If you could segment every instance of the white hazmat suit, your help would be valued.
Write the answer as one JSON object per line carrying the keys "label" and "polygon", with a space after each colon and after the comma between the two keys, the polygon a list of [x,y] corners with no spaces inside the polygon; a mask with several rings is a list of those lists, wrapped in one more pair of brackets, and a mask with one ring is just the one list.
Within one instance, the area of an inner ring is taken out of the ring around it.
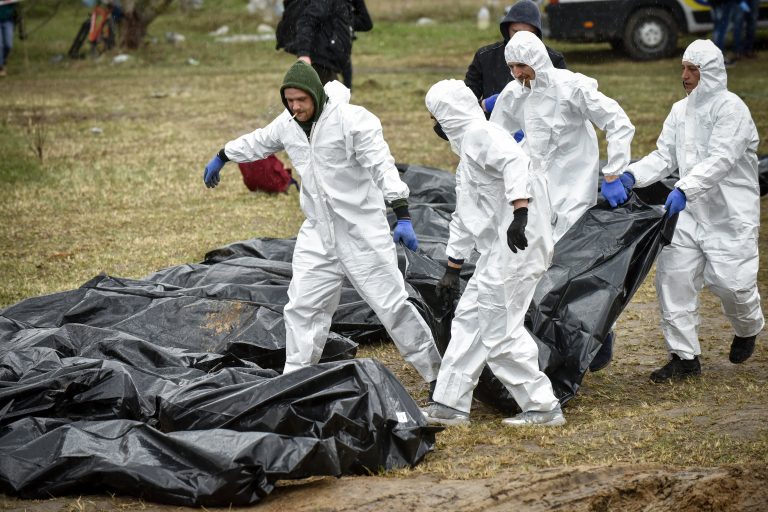
{"label": "white hazmat suit", "polygon": [[[471,90],[459,80],[446,80],[433,85],[426,97],[427,108],[441,125],[460,161],[456,173],[457,205],[451,221],[447,255],[455,259],[466,259],[475,246],[480,255],[473,275],[459,301],[452,324],[451,340],[444,356],[433,397],[436,402],[469,414],[473,392],[485,364],[507,388],[523,411],[550,411],[559,406],[548,377],[539,370],[537,345],[524,326],[524,319],[537,283],[551,262],[553,247],[550,207],[545,176],[539,172],[529,173],[529,160],[510,134],[497,125],[487,122]],[[527,249],[513,253],[507,244],[507,229],[513,217],[513,200],[528,199]]]}
{"label": "white hazmat suit", "polygon": [[581,74],[554,67],[543,43],[534,33],[516,32],[505,48],[505,61],[526,64],[534,70],[535,76],[528,88],[517,80],[510,82],[501,93],[494,107],[490,120],[501,125],[512,134],[521,129],[526,133],[523,146],[531,160],[532,169],[547,174],[550,198],[555,218],[554,240],[558,240],[584,213],[597,202],[597,184],[599,172],[599,146],[592,122],[607,133],[607,163],[601,171],[605,176],[619,176],[630,162],[630,147],[635,128],[617,102],[598,91],[596,81]]}
{"label": "white hazmat suit", "polygon": [[669,351],[688,361],[701,353],[697,335],[698,322],[698,294],[705,283],[721,300],[724,313],[739,337],[755,336],[765,325],[756,283],[758,268],[758,233],[760,212],[757,151],[758,134],[748,108],[740,98],[727,90],[727,78],[722,53],[710,40],[696,40],[685,50],[683,60],[699,66],[700,82],[687,97],[675,103],[664,123],[655,151],[628,167],[640,188],[666,177],[679,168],[680,180],[674,185],[684,192],[687,201],[685,209],[680,211],[672,243],[663,249],[657,261],[656,286],[662,316],[661,325]]}
{"label": "white hazmat suit", "polygon": [[306,217],[297,236],[292,263],[293,275],[288,292],[289,301],[284,310],[286,333],[286,373],[318,362],[327,339],[333,314],[338,306],[343,280],[345,276],[378,316],[403,356],[428,383],[435,379],[440,365],[440,356],[427,324],[408,300],[403,278],[398,269],[396,250],[387,220],[385,202],[409,197],[409,189],[400,179],[388,146],[383,138],[380,121],[364,108],[349,104],[349,90],[334,80],[324,87],[329,99],[312,129],[309,138],[287,110],[265,127],[231,141],[225,145],[226,156],[237,162],[253,161],[282,150],[286,151],[301,179],[300,204]]}

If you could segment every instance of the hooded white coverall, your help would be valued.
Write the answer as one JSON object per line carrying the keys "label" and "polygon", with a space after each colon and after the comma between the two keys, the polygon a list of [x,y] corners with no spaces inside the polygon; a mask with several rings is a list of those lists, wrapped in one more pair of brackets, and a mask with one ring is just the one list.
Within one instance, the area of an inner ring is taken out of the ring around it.
{"label": "hooded white coverall", "polygon": [[554,67],[543,43],[536,35],[528,32],[517,32],[510,40],[505,49],[505,61],[526,64],[534,70],[535,77],[527,88],[517,80],[511,81],[500,94],[490,119],[512,133],[522,129],[525,134],[523,146],[530,158],[533,169],[546,174],[549,182],[549,193],[555,219],[554,240],[558,240],[584,213],[597,202],[597,184],[599,173],[599,147],[593,123],[606,132],[608,160],[601,172],[607,176],[619,176],[630,162],[630,147],[635,128],[617,102],[598,91],[596,81],[581,74]]}
{"label": "hooded white coverall", "polygon": [[[485,364],[507,388],[523,411],[550,411],[559,406],[550,381],[538,366],[538,347],[524,326],[524,318],[539,280],[551,262],[553,247],[550,207],[545,176],[539,172],[529,173],[529,160],[510,134],[499,126],[487,121],[473,93],[461,80],[445,80],[433,85],[426,97],[427,108],[441,125],[460,161],[456,173],[457,205],[451,221],[447,255],[456,259],[468,259],[474,246],[480,254],[474,273],[459,301],[452,324],[450,343],[444,355],[433,397],[436,402],[469,413],[473,392]],[[513,218],[513,200],[528,199],[527,248],[514,254],[507,244],[506,231]]]}
{"label": "hooded white coverall", "polygon": [[663,248],[657,261],[656,286],[662,316],[661,325],[668,350],[689,361],[701,353],[697,335],[698,322],[698,294],[704,284],[721,299],[723,311],[739,337],[755,336],[765,325],[756,283],[759,264],[757,244],[760,212],[757,151],[759,138],[748,108],[740,98],[727,90],[727,77],[721,51],[709,40],[696,40],[685,50],[682,60],[700,67],[700,82],[688,96],[674,104],[664,123],[655,151],[629,167],[638,187],[646,186],[667,176],[679,167],[681,179],[674,185],[685,193],[687,201],[685,208],[679,215],[672,243]]}
{"label": "hooded white coverall", "polygon": [[396,250],[386,216],[385,202],[408,197],[409,189],[400,179],[388,146],[383,138],[380,120],[362,107],[349,104],[350,91],[337,81],[331,81],[324,88],[329,98],[308,137],[286,109],[267,126],[225,144],[225,155],[235,162],[258,160],[281,150],[286,151],[301,179],[300,204],[306,217],[297,236],[292,262],[293,275],[288,292],[289,301],[284,310],[286,334],[286,373],[318,362],[327,339],[333,315],[338,305],[345,275],[359,294],[372,308],[391,336],[400,352],[428,383],[436,378],[441,359],[427,324],[408,300],[403,278],[397,267]]}

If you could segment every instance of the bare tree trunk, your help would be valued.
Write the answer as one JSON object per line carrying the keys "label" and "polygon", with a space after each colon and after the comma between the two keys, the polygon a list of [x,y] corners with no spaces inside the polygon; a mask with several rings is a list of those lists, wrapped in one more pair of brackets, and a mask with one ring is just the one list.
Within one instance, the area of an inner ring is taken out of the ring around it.
{"label": "bare tree trunk", "polygon": [[125,49],[136,49],[140,47],[147,33],[147,29],[150,23],[159,15],[167,10],[173,0],[123,0],[123,13],[124,15],[121,28],[121,37],[120,46]]}

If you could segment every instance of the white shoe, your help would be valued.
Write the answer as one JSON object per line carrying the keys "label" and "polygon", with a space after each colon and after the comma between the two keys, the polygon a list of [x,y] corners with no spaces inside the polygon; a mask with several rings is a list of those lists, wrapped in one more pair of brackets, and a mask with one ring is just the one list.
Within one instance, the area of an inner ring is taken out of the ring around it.
{"label": "white shoe", "polygon": [[469,414],[459,410],[435,402],[430,404],[427,407],[420,409],[427,423],[431,425],[436,424],[452,426],[453,425],[465,425],[470,423]]}
{"label": "white shoe", "polygon": [[551,411],[529,411],[523,412],[511,418],[502,419],[502,424],[510,426],[529,426],[533,425],[548,426],[559,426],[564,425],[566,421],[559,405]]}

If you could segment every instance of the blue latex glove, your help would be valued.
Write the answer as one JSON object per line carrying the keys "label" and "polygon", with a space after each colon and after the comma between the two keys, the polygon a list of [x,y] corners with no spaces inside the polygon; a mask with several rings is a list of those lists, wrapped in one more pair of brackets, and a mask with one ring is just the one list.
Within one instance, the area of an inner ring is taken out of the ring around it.
{"label": "blue latex glove", "polygon": [[206,166],[204,170],[204,174],[203,178],[205,183],[208,188],[213,188],[217,186],[220,180],[220,171],[226,163],[217,155],[212,158]]}
{"label": "blue latex glove", "polygon": [[514,133],[513,136],[516,142],[520,143],[523,139],[525,136],[525,135],[522,129]]}
{"label": "blue latex glove", "polygon": [[636,181],[633,175],[629,172],[625,172],[620,175],[620,180],[628,193],[635,185]]}
{"label": "blue latex glove", "polygon": [[408,248],[413,251],[418,250],[418,241],[412,226],[412,223],[410,219],[402,219],[397,221],[397,224],[394,230],[393,237],[395,243],[401,242]]}
{"label": "blue latex glove", "polygon": [[499,95],[500,94],[494,94],[484,100],[484,107],[487,113],[491,113],[492,112]]}
{"label": "blue latex glove", "polygon": [[608,183],[604,177],[601,187],[601,193],[613,209],[627,200],[628,196],[623,184],[620,179],[609,182]]}
{"label": "blue latex glove", "polygon": [[675,215],[684,209],[687,201],[684,192],[677,188],[670,192],[665,202],[664,207],[670,217]]}

